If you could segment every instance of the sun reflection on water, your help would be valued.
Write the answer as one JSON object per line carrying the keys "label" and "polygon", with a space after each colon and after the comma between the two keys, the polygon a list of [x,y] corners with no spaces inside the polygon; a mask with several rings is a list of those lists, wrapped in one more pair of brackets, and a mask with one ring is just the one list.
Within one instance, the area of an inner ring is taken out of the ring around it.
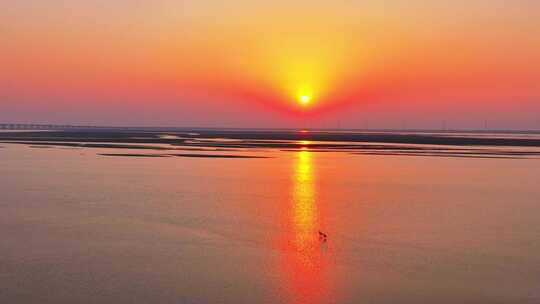
{"label": "sun reflection on water", "polygon": [[303,150],[298,153],[298,157],[295,169],[293,197],[293,224],[294,246],[297,251],[304,254],[304,258],[306,258],[306,263],[312,263],[311,259],[316,250],[319,246],[316,232],[318,228],[318,212],[315,197],[315,191],[313,171],[310,152],[307,150]]}
{"label": "sun reflection on water", "polygon": [[292,303],[316,303],[321,302],[326,286],[323,281],[324,260],[323,251],[325,244],[319,239],[318,232],[321,228],[317,197],[314,168],[311,153],[307,148],[303,148],[297,155],[295,160],[291,194],[292,204],[290,211],[288,238],[288,251],[286,255],[284,264],[289,280],[287,288],[290,293]]}

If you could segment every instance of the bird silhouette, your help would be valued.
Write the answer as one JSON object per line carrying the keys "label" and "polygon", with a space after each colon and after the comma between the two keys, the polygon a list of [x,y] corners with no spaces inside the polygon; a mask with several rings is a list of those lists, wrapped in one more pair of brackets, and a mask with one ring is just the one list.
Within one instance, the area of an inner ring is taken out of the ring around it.
{"label": "bird silhouette", "polygon": [[318,232],[319,238],[320,241],[325,242],[327,241],[328,235],[324,233],[319,230]]}

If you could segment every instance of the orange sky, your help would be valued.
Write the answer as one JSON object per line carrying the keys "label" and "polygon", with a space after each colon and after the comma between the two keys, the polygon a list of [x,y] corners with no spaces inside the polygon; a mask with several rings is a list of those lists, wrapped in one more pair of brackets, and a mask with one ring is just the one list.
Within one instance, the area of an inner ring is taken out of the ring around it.
{"label": "orange sky", "polygon": [[[295,126],[334,127],[338,122],[345,127],[437,127],[443,120],[458,128],[475,128],[483,126],[485,120],[500,128],[540,128],[540,87],[540,2],[531,0],[509,1],[403,1],[298,1],[291,5],[288,1],[192,1],[96,1],[22,0],[15,3],[6,0],[0,4],[0,33],[3,42],[0,51],[0,121],[142,125],[252,127],[286,127]],[[307,108],[297,103],[301,95],[308,95],[312,101]]]}

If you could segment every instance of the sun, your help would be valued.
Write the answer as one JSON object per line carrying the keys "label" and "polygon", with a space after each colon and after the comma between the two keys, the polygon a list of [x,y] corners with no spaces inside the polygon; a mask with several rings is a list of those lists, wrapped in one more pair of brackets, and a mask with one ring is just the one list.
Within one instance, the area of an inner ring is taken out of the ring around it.
{"label": "sun", "polygon": [[307,105],[309,104],[311,100],[310,96],[306,95],[302,95],[299,100],[302,105]]}

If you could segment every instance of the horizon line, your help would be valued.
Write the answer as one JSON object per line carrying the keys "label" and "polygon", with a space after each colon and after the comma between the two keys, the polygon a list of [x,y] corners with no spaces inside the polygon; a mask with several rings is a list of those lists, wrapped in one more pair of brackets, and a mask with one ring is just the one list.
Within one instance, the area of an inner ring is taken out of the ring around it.
{"label": "horizon line", "polygon": [[280,128],[258,127],[222,127],[216,126],[212,127],[206,126],[120,126],[95,125],[75,124],[59,124],[37,123],[0,123],[0,130],[45,130],[50,129],[54,130],[93,129],[109,130],[113,129],[122,130],[142,130],[165,131],[169,130],[173,131],[208,130],[220,130],[229,131],[240,130],[263,131],[289,131],[340,132],[353,131],[360,132],[411,132],[426,133],[430,132],[443,133],[468,132],[469,133],[540,133],[540,129],[474,129],[446,128],[442,129],[432,128],[368,128],[364,127],[358,128],[322,128],[288,127]]}

